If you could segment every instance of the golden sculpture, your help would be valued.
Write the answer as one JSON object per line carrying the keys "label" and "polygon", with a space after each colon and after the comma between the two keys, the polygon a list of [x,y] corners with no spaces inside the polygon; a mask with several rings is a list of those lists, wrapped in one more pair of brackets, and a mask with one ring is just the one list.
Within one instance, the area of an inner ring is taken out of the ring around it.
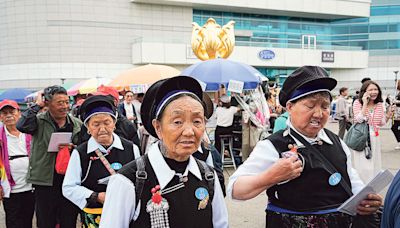
{"label": "golden sculpture", "polygon": [[192,23],[192,38],[191,43],[192,49],[194,53],[199,59],[203,60],[207,60],[217,58],[228,58],[232,52],[235,44],[234,27],[235,21],[230,21],[222,27],[218,24],[216,22],[213,18],[209,18],[205,24],[201,27],[195,22]]}

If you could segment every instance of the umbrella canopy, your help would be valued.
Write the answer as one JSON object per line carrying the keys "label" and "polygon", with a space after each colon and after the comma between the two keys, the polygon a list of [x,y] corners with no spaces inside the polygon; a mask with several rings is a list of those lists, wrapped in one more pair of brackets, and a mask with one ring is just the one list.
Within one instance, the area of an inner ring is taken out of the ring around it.
{"label": "umbrella canopy", "polygon": [[73,96],[77,95],[78,94],[86,94],[91,93],[97,91],[97,88],[102,85],[108,85],[106,84],[110,83],[111,79],[107,78],[99,78],[95,77],[97,78],[91,78],[80,82],[76,84],[67,90],[68,95]]}
{"label": "umbrella canopy", "polygon": [[10,89],[3,92],[0,96],[0,101],[7,99],[13,100],[19,103],[20,103],[24,102],[24,98],[31,93],[31,91],[23,89],[17,88],[13,88],[15,89]]}
{"label": "umbrella canopy", "polygon": [[123,72],[116,77],[109,85],[110,86],[114,87],[119,90],[122,90],[127,88],[132,89],[142,86],[147,88],[150,85],[159,80],[179,75],[180,71],[172,67],[163,65],[158,65],[149,64],[137,67]]}
{"label": "umbrella canopy", "polygon": [[253,67],[246,64],[220,58],[205,61],[194,64],[187,68],[182,71],[182,75],[190,76],[206,84],[206,88],[205,91],[217,91],[222,83],[228,88],[228,84],[230,80],[240,81],[244,83],[243,88],[244,90],[255,89],[261,81],[262,74],[257,70]]}

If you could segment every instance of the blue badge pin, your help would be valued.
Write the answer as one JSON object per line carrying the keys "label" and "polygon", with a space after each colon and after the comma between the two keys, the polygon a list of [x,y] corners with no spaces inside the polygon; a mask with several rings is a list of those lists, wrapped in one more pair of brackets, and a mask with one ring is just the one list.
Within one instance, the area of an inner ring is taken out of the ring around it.
{"label": "blue badge pin", "polygon": [[341,174],[337,172],[333,173],[329,178],[329,183],[331,186],[335,186],[340,183],[340,182],[342,178]]}
{"label": "blue badge pin", "polygon": [[196,198],[199,200],[204,200],[209,194],[207,189],[203,187],[200,187],[196,189],[195,194]]}
{"label": "blue badge pin", "polygon": [[112,163],[111,166],[114,170],[118,170],[122,168],[122,164],[120,163],[114,162],[116,163]]}

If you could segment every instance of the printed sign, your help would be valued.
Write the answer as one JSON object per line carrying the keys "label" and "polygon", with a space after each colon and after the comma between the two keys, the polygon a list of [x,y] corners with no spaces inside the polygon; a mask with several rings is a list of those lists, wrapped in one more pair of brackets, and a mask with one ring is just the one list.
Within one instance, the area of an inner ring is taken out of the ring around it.
{"label": "printed sign", "polygon": [[334,61],[334,52],[322,52],[322,62],[329,62],[333,63]]}
{"label": "printed sign", "polygon": [[238,93],[242,93],[244,85],[244,82],[240,81],[232,80],[230,80],[228,84],[228,88],[227,90],[231,92]]}
{"label": "printed sign", "polygon": [[131,91],[135,94],[141,93],[145,93],[149,87],[149,85],[145,84],[141,84],[143,85],[132,85],[131,87]]}

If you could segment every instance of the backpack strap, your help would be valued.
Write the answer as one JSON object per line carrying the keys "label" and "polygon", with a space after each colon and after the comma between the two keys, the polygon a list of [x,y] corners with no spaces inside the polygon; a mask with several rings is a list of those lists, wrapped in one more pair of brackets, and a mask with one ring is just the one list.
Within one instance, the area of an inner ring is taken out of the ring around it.
{"label": "backpack strap", "polygon": [[135,182],[135,194],[136,208],[138,204],[142,194],[144,188],[145,182],[147,179],[147,173],[145,169],[145,159],[147,158],[147,154],[143,156],[142,156],[135,160],[136,164],[136,172],[135,177],[136,175]]}
{"label": "backpack strap", "polygon": [[207,182],[209,194],[209,200],[212,202],[214,194],[214,187],[215,177],[213,169],[209,166],[203,161],[198,159],[195,159],[198,165],[201,175]]}

